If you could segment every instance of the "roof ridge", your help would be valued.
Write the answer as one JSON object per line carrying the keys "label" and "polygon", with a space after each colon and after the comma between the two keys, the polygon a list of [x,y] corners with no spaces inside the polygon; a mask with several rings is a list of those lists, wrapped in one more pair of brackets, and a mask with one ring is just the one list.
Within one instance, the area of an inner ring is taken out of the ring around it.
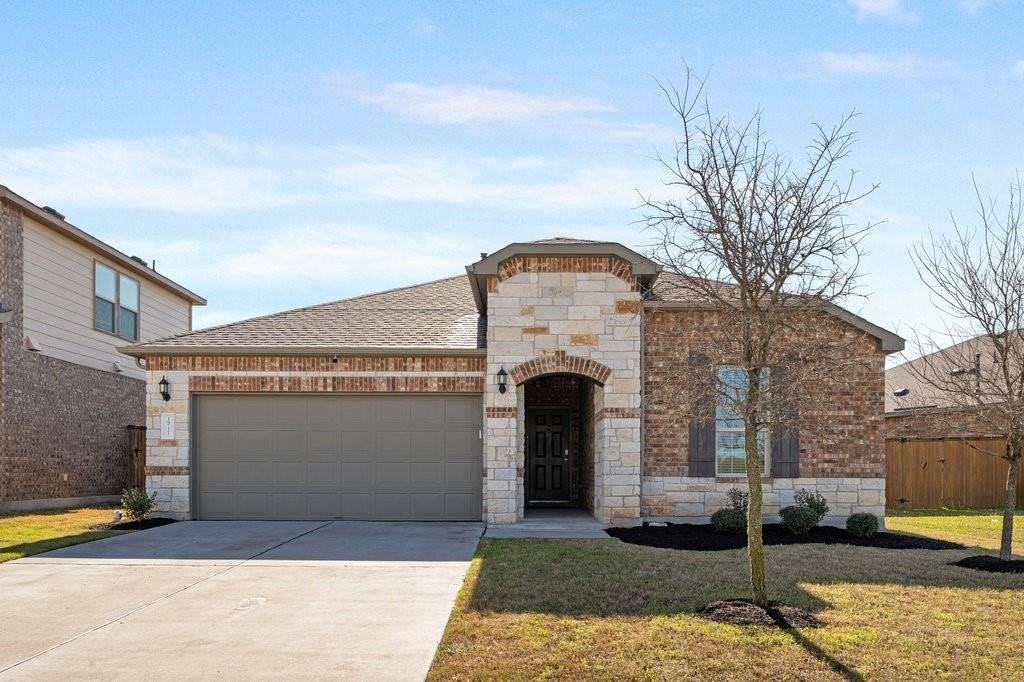
{"label": "roof ridge", "polygon": [[[348,301],[357,300],[379,295],[392,293],[446,281],[455,280],[466,276],[464,275],[455,275],[425,282],[397,287],[377,292],[368,293],[307,306],[303,306],[235,321],[191,331],[184,333],[151,340],[137,345],[144,345],[160,343],[199,334],[220,330],[245,323],[268,319],[294,313],[301,312],[334,305]],[[421,308],[421,310],[434,310],[430,308]]]}

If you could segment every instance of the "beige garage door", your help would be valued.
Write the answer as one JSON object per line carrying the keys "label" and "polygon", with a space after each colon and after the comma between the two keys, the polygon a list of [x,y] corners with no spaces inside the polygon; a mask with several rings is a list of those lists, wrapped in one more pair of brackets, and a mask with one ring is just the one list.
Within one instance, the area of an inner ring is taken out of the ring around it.
{"label": "beige garage door", "polygon": [[390,520],[480,520],[482,491],[481,400],[479,396],[198,396],[195,419],[197,517],[205,519],[367,519]]}

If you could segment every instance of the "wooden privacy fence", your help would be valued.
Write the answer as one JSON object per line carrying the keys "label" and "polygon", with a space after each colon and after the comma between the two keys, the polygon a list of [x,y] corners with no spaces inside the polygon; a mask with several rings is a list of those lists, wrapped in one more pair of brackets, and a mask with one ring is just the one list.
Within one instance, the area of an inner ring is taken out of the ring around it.
{"label": "wooden privacy fence", "polygon": [[[1001,508],[1004,504],[1007,463],[1004,459],[978,452],[960,439],[891,439],[886,441],[886,505],[891,508],[928,509],[948,507],[955,508]],[[984,438],[969,441],[989,451],[1002,452],[1005,441],[999,438]],[[1024,507],[1024,485],[1018,485],[1017,507]]]}

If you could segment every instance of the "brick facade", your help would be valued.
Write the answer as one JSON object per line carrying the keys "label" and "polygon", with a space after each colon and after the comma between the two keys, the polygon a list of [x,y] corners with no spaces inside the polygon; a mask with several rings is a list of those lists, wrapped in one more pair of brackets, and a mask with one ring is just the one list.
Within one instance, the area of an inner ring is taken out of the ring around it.
{"label": "brick facade", "polygon": [[[791,503],[794,490],[802,488],[823,493],[837,519],[858,510],[884,515],[884,355],[875,340],[834,318],[822,316],[811,328],[829,339],[843,337],[844,362],[827,366],[828,382],[803,387],[798,402],[800,413],[800,478],[765,480],[765,513],[771,517],[781,507]],[[688,468],[689,415],[686,400],[689,354],[692,350],[708,356],[715,365],[736,364],[735,344],[713,311],[652,309],[645,312],[645,399],[644,516],[652,518],[706,517],[725,504],[725,492],[731,487],[744,488],[742,478],[692,478]],[[815,361],[828,364],[827,357]]]}
{"label": "brick facade", "polygon": [[15,309],[11,323],[0,324],[0,507],[16,502],[117,495],[128,483],[131,440],[127,426],[143,424],[145,385],[143,381],[80,366],[23,349],[23,230],[20,212],[0,203],[0,301]]}

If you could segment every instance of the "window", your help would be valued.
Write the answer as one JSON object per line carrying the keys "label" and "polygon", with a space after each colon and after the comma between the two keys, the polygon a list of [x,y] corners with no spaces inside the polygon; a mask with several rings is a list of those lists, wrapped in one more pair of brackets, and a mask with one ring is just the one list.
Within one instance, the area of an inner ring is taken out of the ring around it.
{"label": "window", "polygon": [[[740,476],[745,474],[744,429],[744,418],[737,408],[739,402],[743,400],[748,384],[746,370],[736,367],[719,367],[717,373],[720,394],[716,408],[716,475],[721,476]],[[766,429],[761,429],[757,435],[758,450],[763,464],[762,470],[766,475],[768,470],[769,442]],[[762,385],[766,385],[768,380],[768,370],[762,370]]]}
{"label": "window", "polygon": [[119,273],[107,266],[97,262],[95,266],[94,277],[94,327],[99,330],[114,334],[131,341],[138,341],[140,293],[138,281]]}

